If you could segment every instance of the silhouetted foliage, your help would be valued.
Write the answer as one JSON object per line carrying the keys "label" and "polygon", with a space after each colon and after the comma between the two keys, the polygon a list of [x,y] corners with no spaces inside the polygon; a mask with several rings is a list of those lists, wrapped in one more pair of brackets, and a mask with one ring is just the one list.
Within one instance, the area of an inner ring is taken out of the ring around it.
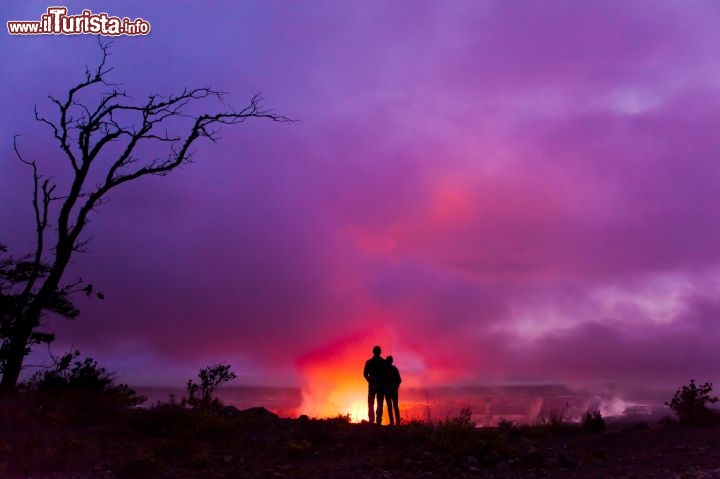
{"label": "silhouetted foliage", "polygon": [[188,401],[191,406],[206,406],[219,401],[211,396],[219,386],[236,378],[236,374],[232,371],[230,364],[218,364],[201,369],[198,375],[200,382],[198,383],[191,379],[187,381],[186,389],[188,393]]}
{"label": "silhouetted foliage", "polygon": [[[0,374],[4,373],[5,367],[11,352],[12,340],[18,325],[18,319],[22,314],[22,307],[25,302],[33,300],[34,295],[31,285],[32,281],[42,280],[49,274],[49,266],[43,262],[35,263],[29,256],[15,257],[7,253],[7,246],[0,242]],[[78,316],[79,311],[69,298],[73,291],[73,286],[55,290],[48,298],[41,313],[41,319],[47,313],[53,313],[72,320]],[[43,326],[38,321],[38,326],[30,333],[25,346],[25,354],[28,354],[34,345],[51,343],[55,338],[55,334],[38,329]]]}
{"label": "silhouetted foliage", "polygon": [[565,417],[567,413],[569,406],[567,403],[562,410],[554,409],[550,410],[547,417],[542,410],[538,415],[534,426],[545,427],[555,429],[563,429],[567,426]]}
{"label": "silhouetted foliage", "polygon": [[457,426],[462,427],[474,428],[476,424],[472,420],[472,410],[470,406],[465,407],[461,408],[460,412],[456,417],[451,418],[449,422]]}
{"label": "silhouetted foliage", "polygon": [[[472,412],[471,407],[467,406],[460,409],[459,415],[453,416],[447,416],[445,421],[438,421],[437,425],[427,424],[426,430],[430,435],[430,439],[440,450],[449,451],[460,451],[464,454],[470,454],[473,446],[470,439],[476,431],[475,424],[472,420]],[[412,430],[413,425],[408,424]]]}
{"label": "silhouetted foliage", "polygon": [[601,414],[602,413],[598,410],[594,411],[588,411],[583,415],[582,420],[582,427],[585,432],[594,433],[600,433],[604,431],[606,426],[605,421]]}
{"label": "silhouetted foliage", "polygon": [[349,424],[352,422],[352,415],[350,414],[344,414],[338,413],[335,417],[326,418],[327,421]]}
{"label": "silhouetted foliage", "polygon": [[684,425],[700,425],[719,422],[720,417],[717,411],[711,410],[708,405],[718,402],[718,397],[711,396],[712,388],[712,383],[707,382],[699,386],[696,385],[693,378],[689,385],[685,385],[678,389],[670,402],[665,402],[665,405],[671,408],[676,414],[680,423]]}
{"label": "silhouetted foliage", "polygon": [[58,393],[65,394],[69,393],[96,397],[100,395],[122,407],[136,406],[144,402],[146,398],[138,394],[126,384],[118,383],[115,374],[98,365],[97,361],[91,358],[79,359],[80,353],[76,349],[55,360],[55,364],[53,368],[35,373],[23,386],[29,391],[49,394]]}
{"label": "silhouetted foliage", "polygon": [[[110,43],[98,40],[102,56],[96,69],[86,67],[84,77],[61,97],[48,96],[55,114],[47,116],[35,107],[35,119],[49,128],[68,170],[66,182],[42,176],[37,160],[23,158],[15,137],[13,147],[19,161],[28,166],[32,174],[32,202],[35,226],[35,245],[32,253],[20,258],[7,256],[4,244],[0,253],[0,392],[9,392],[15,389],[25,359],[34,345],[53,342],[54,335],[43,330],[43,321],[49,311],[72,319],[80,313],[70,300],[72,294],[81,293],[102,299],[104,295],[80,279],[64,285],[65,271],[75,253],[86,251],[85,229],[94,211],[108,200],[108,194],[120,186],[146,176],[164,176],[181,166],[191,162],[193,148],[199,138],[217,142],[220,126],[242,123],[252,117],[284,122],[290,120],[265,108],[261,95],[254,95],[246,108],[237,110],[224,106],[225,93],[210,87],[186,88],[174,95],[164,96],[156,94],[132,96],[107,78],[112,70],[107,64],[110,54]],[[215,113],[199,112],[198,103],[215,100],[222,110]]]}
{"label": "silhouetted foliage", "polygon": [[498,423],[497,426],[498,431],[505,433],[512,433],[518,429],[514,421],[506,418],[501,418]]}

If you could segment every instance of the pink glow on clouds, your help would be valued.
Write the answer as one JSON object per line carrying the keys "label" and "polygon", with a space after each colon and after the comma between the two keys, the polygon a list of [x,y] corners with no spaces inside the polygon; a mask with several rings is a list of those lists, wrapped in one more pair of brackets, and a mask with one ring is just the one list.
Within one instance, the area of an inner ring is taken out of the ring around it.
{"label": "pink glow on clouds", "polygon": [[[148,2],[99,3],[92,10],[151,21],[151,36],[119,39],[113,47],[114,77],[137,95],[209,83],[231,92],[234,106],[260,90],[276,110],[303,121],[288,125],[253,123],[223,130],[222,142],[198,146],[197,163],[167,178],[159,178],[119,191],[91,222],[92,254],[76,258],[72,274],[89,278],[107,294],[106,302],[79,302],[84,315],[75,323],[58,324],[61,345],[74,345],[117,368],[131,382],[178,383],[208,361],[230,360],[245,382],[302,384],[310,373],[323,376],[322,361],[309,361],[316,350],[365,360],[373,344],[390,336],[397,363],[416,384],[467,383],[507,380],[676,383],[693,377],[718,381],[720,301],[720,9],[710,2],[486,2],[312,2],[237,2],[179,8],[170,15]],[[94,37],[21,38],[1,36],[0,51],[10,67],[3,71],[1,131],[8,133],[0,158],[0,238],[20,253],[32,237],[26,173],[12,157],[11,136],[19,132],[24,150],[51,163],[57,152],[45,131],[31,119],[33,103],[47,110],[46,94],[62,92],[97,56]],[[3,21],[38,17],[47,5],[28,2],[2,10]],[[82,10],[82,2],[69,2],[69,11]],[[368,340],[345,343],[359,334]]]}

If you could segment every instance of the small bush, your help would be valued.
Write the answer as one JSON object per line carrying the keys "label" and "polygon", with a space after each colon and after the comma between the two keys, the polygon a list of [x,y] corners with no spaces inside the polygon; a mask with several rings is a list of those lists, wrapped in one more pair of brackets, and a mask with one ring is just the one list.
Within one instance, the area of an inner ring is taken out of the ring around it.
{"label": "small bush", "polygon": [[496,427],[498,432],[497,439],[504,441],[508,439],[508,438],[517,439],[523,436],[524,430],[527,428],[522,428],[514,421],[507,418],[501,418]]}
{"label": "small bush", "polygon": [[588,411],[583,415],[582,420],[582,427],[585,432],[594,433],[602,433],[605,429],[606,426],[605,421],[601,414],[599,410],[594,411]]}
{"label": "small bush", "polygon": [[350,414],[344,414],[338,413],[335,417],[327,418],[327,421],[334,423],[343,424],[348,424],[352,422],[351,420],[352,418]]}
{"label": "small bush", "polygon": [[[84,416],[91,416],[95,413],[101,415],[107,410],[133,407],[143,403],[147,398],[139,395],[127,385],[117,382],[115,374],[102,367],[92,358],[79,359],[80,353],[75,350],[59,358],[52,369],[36,372],[27,382],[22,385],[26,391],[38,394],[56,402],[58,406],[70,405]],[[69,401],[56,401],[64,397],[73,398]]]}
{"label": "small bush", "polygon": [[218,400],[212,398],[212,394],[219,386],[236,378],[236,374],[232,371],[230,364],[219,364],[201,369],[198,375],[201,383],[196,383],[193,379],[188,380],[186,387],[188,394],[187,402],[192,406],[209,406],[213,404],[218,405],[220,404]]}
{"label": "small bush", "polygon": [[450,425],[462,428],[474,428],[475,424],[472,420],[472,412],[471,407],[467,406],[462,408],[457,416],[450,418],[446,419],[446,425]]}
{"label": "small bush", "polygon": [[471,439],[475,433],[475,424],[472,420],[472,412],[470,407],[465,407],[460,410],[459,415],[452,417],[448,416],[444,422],[440,421],[434,426],[430,426],[428,431],[431,435],[431,443],[439,450],[450,452],[454,454],[472,454],[474,445]]}
{"label": "small bush", "polygon": [[565,429],[567,425],[565,419],[565,417],[568,407],[567,403],[563,410],[555,410],[557,409],[550,410],[549,414],[546,418],[544,412],[540,412],[534,424],[535,427],[539,427],[558,430]]}
{"label": "small bush", "polygon": [[680,424],[693,426],[714,423],[718,422],[719,416],[717,412],[710,409],[708,405],[718,402],[718,398],[710,395],[712,391],[712,384],[707,382],[698,387],[692,379],[689,385],[682,386],[682,389],[677,390],[670,402],[665,402],[665,405],[669,407],[675,412],[678,417]]}
{"label": "small bush", "polygon": [[515,422],[506,418],[501,418],[497,425],[497,429],[501,432],[509,432],[513,431],[514,428],[515,430]]}

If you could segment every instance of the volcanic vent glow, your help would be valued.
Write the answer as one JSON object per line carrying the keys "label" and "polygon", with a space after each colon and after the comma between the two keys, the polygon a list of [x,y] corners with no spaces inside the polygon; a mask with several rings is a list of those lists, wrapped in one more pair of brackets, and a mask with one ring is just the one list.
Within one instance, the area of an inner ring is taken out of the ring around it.
{"label": "volcanic vent glow", "polygon": [[314,417],[332,417],[342,414],[349,414],[352,422],[359,422],[367,418],[367,386],[362,374],[365,361],[371,356],[371,350],[374,343],[364,337],[352,337],[337,341],[303,356],[298,362],[301,378],[302,402],[299,413]]}

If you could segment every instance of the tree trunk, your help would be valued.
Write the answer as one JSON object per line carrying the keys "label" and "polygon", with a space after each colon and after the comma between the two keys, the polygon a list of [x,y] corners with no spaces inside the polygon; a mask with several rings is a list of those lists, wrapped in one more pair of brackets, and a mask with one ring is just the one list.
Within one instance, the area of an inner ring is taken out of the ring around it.
{"label": "tree trunk", "polygon": [[26,350],[29,333],[25,335],[23,331],[18,331],[11,340],[5,361],[2,378],[0,382],[0,394],[9,394],[16,390],[18,380],[21,372]]}
{"label": "tree trunk", "polygon": [[28,344],[32,333],[39,322],[44,308],[52,292],[56,291],[61,277],[69,261],[69,248],[65,247],[63,242],[58,242],[56,260],[48,276],[38,292],[21,315],[16,324],[10,340],[10,344],[6,356],[2,379],[0,383],[0,395],[15,392],[20,374],[23,368],[24,359],[27,354]]}

